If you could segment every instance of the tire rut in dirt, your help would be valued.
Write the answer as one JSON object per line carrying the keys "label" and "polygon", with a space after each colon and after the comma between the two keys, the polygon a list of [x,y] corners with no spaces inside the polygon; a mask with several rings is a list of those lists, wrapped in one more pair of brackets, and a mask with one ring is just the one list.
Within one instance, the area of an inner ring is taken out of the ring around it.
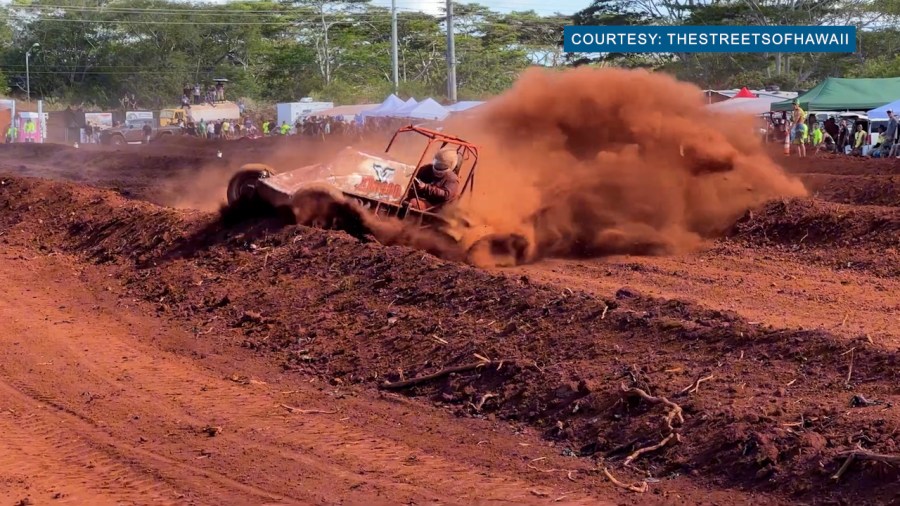
{"label": "tire rut in dirt", "polygon": [[[176,488],[151,476],[149,470],[132,464],[130,459],[123,456],[100,440],[89,438],[90,430],[85,431],[83,425],[60,413],[56,407],[29,398],[0,380],[0,392],[5,401],[5,416],[0,416],[0,430],[3,434],[0,445],[5,451],[0,452],[0,474],[12,472],[37,479],[50,480],[55,490],[35,491],[46,495],[40,499],[49,499],[56,493],[61,494],[59,498],[83,503],[102,504],[179,504],[178,497],[182,496]],[[90,494],[79,499],[78,492]],[[30,454],[33,458],[20,458],[24,454]],[[74,494],[70,488],[77,489]]]}

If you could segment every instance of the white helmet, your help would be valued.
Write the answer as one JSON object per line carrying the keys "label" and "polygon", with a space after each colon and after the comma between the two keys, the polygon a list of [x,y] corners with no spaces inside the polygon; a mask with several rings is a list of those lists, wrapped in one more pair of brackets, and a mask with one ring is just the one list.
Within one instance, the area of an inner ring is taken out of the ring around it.
{"label": "white helmet", "polygon": [[436,153],[432,163],[435,173],[442,174],[455,168],[458,162],[459,157],[455,149],[451,148],[445,148]]}

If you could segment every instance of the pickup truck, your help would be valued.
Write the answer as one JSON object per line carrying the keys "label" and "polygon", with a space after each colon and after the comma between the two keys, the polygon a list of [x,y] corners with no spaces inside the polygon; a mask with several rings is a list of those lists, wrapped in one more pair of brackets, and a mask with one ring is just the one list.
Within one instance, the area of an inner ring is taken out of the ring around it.
{"label": "pickup truck", "polygon": [[151,137],[151,141],[166,136],[183,134],[183,128],[175,125],[158,127],[150,121],[141,121],[128,121],[125,125],[104,130],[100,132],[100,140],[101,144],[114,145],[122,145],[130,143],[143,143],[145,139],[143,130],[144,124],[150,124],[152,130]]}

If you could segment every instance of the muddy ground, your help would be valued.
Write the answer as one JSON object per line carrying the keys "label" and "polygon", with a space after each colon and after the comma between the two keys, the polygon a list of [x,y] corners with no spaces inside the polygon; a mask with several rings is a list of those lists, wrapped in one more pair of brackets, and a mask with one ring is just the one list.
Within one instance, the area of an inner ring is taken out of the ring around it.
{"label": "muddy ground", "polygon": [[[482,270],[434,258],[417,250],[361,242],[344,234],[262,222],[225,230],[218,224],[214,200],[176,199],[193,176],[214,191],[245,160],[301,165],[306,154],[283,139],[198,146],[184,142],[116,148],[21,145],[0,147],[0,239],[2,251],[0,421],[0,494],[6,502],[121,504],[335,504],[526,504],[894,504],[900,496],[900,413],[900,326],[900,160],[867,161],[844,158],[777,159],[810,187],[813,197],[778,201],[747,213],[725,237],[696,252],[679,256],[557,260],[504,270]],[[460,371],[408,386],[401,382],[455,367]],[[894,464],[867,460],[871,453],[894,457]],[[868,452],[841,470],[851,451]],[[614,485],[603,469],[615,478],[641,492]]]}

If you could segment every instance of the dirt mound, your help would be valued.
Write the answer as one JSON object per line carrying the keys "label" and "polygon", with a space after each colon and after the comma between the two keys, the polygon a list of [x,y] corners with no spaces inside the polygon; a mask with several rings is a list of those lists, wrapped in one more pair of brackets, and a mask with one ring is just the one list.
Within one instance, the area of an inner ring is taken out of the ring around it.
{"label": "dirt mound", "polygon": [[729,239],[739,241],[748,247],[770,247],[800,255],[805,259],[839,270],[848,269],[867,271],[879,276],[900,277],[900,207],[853,206],[811,199],[790,199],[770,203],[762,208],[750,211],[736,223],[729,233]]}
{"label": "dirt mound", "polygon": [[733,228],[731,236],[765,244],[802,244],[820,246],[889,247],[900,247],[900,209],[888,207],[865,206],[850,206],[811,199],[789,199],[770,203],[760,209],[748,212]]}
{"label": "dirt mound", "polygon": [[798,175],[811,193],[817,198],[832,202],[848,204],[900,207],[900,175],[849,175],[815,174],[811,173]]}
{"label": "dirt mound", "polygon": [[781,146],[774,146],[770,144],[766,149],[774,160],[787,171],[794,174],[814,173],[840,175],[900,175],[900,160],[895,158],[883,159],[875,159],[822,153],[804,158],[794,156],[786,157],[780,153]]}
{"label": "dirt mound", "polygon": [[[160,209],[148,204],[125,201],[116,195],[69,185],[21,178],[4,178],[0,190],[0,242],[41,243],[45,252],[68,251],[108,263],[126,284],[129,296],[154,302],[158,311],[180,318],[198,329],[198,338],[245,347],[281,361],[286,370],[314,374],[334,384],[389,388],[429,399],[468,417],[498,417],[532,425],[566,446],[570,456],[593,459],[625,480],[668,479],[686,473],[705,483],[774,492],[787,500],[886,502],[900,493],[896,472],[879,463],[856,462],[836,486],[830,477],[845,460],[841,453],[859,444],[872,451],[896,453],[900,416],[884,407],[894,399],[900,374],[897,354],[860,339],[848,356],[846,343],[822,331],[762,328],[730,313],[706,310],[686,302],[648,298],[626,287],[605,298],[550,287],[439,260],[415,250],[365,243],[344,234],[299,227],[277,229],[262,223],[235,230],[222,229],[211,215]],[[629,454],[665,440],[673,429],[677,433],[664,446],[634,458],[638,473],[622,465]],[[681,416],[666,416],[667,407],[641,398],[635,387],[652,396],[665,396],[679,407]],[[435,377],[408,385],[383,385],[430,375]],[[854,395],[883,404],[862,404]]]}

